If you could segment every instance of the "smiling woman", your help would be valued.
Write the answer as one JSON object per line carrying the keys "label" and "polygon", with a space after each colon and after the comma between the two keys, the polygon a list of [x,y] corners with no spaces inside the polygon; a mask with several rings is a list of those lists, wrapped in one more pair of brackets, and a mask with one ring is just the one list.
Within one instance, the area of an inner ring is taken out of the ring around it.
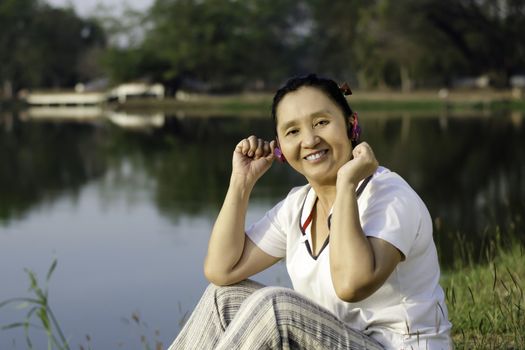
{"label": "smiling woman", "polygon": [[281,101],[277,110],[279,116],[277,132],[280,148],[287,157],[289,164],[297,171],[306,177],[309,182],[319,182],[318,185],[335,182],[339,168],[351,159],[352,146],[347,137],[347,130],[350,126],[350,121],[345,118],[341,109],[324,93],[314,87],[305,87],[297,91],[288,93]]}
{"label": "smiling woman", "polygon": [[[234,149],[229,189],[212,231],[204,267],[207,278],[211,283],[192,315],[170,349],[256,349],[263,348],[322,349],[451,349],[450,330],[443,290],[438,283],[440,274],[436,250],[432,237],[432,222],[425,204],[406,182],[397,174],[379,166],[371,147],[365,143],[359,143],[357,119],[337,84],[331,80],[310,75],[292,79],[275,94],[272,110],[278,140],[268,141],[252,136],[240,141]],[[272,165],[277,148],[287,160],[290,166],[307,180],[307,185],[295,188],[260,220],[245,230],[245,220],[250,194],[257,181]],[[294,289],[267,287],[246,279],[274,264],[284,258]]]}

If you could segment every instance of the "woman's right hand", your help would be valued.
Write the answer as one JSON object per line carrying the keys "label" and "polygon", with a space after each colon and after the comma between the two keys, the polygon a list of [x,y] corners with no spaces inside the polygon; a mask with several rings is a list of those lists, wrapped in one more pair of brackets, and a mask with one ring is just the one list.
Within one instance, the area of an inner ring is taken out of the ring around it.
{"label": "woman's right hand", "polygon": [[268,142],[253,135],[240,141],[235,148],[232,161],[232,177],[237,177],[243,181],[246,185],[253,186],[256,182],[271,166],[275,157],[274,154],[274,150],[276,145],[275,141]]}

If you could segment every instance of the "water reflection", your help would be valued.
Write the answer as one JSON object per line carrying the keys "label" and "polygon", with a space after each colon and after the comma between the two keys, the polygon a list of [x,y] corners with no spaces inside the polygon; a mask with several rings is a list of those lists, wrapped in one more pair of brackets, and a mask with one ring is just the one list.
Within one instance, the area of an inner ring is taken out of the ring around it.
{"label": "water reflection", "polygon": [[[198,215],[203,209],[219,207],[228,183],[232,148],[240,138],[253,133],[269,138],[273,134],[268,120],[248,118],[184,118],[154,114],[146,115],[128,115],[113,113],[106,122],[96,123],[61,122],[42,120],[38,122],[4,117],[0,147],[5,166],[0,171],[0,188],[2,195],[0,218],[4,224],[15,218],[20,218],[34,207],[58,198],[64,193],[73,194],[90,181],[112,170],[115,182],[139,181],[144,183],[138,184],[131,182],[129,186],[142,186],[150,191],[158,210],[167,217],[176,220],[179,215]],[[405,113],[384,118],[372,115],[363,117],[364,137],[373,147],[381,163],[403,175],[427,202],[433,215],[439,220],[438,232],[462,231],[473,237],[477,237],[488,228],[498,226],[506,230],[522,220],[524,191],[523,172],[525,161],[522,115],[514,113],[508,116],[485,117],[465,116],[458,118],[443,115],[434,117],[413,115]],[[276,165],[263,179],[253,196],[276,200],[285,194],[290,187],[305,182],[286,166]],[[109,185],[105,192],[109,195],[115,186]],[[132,175],[143,173],[145,178],[138,179]],[[139,133],[128,131],[147,130]]]}
{"label": "water reflection", "polygon": [[3,118],[5,127],[0,138],[0,157],[3,163],[0,172],[0,222],[6,223],[13,219],[21,218],[34,207],[57,199],[65,192],[75,195],[86,182],[103,174],[107,168],[105,157],[101,156],[102,146],[98,139],[104,131],[93,126],[76,123],[63,124],[49,123],[24,123],[17,118]]}
{"label": "water reflection", "polygon": [[[458,257],[454,241],[458,232],[465,235],[475,254],[484,256],[484,239],[487,234],[494,234],[498,227],[507,235],[511,234],[515,237],[523,237],[519,234],[524,228],[523,221],[525,190],[523,177],[525,168],[525,143],[523,137],[524,132],[520,117],[515,114],[511,116],[495,116],[491,118],[478,118],[474,116],[465,118],[413,119],[409,121],[384,120],[370,121],[367,135],[376,152],[383,163],[402,174],[423,197],[436,221],[436,238],[445,267]],[[404,123],[410,123],[410,137],[403,137],[407,127]]]}
{"label": "water reflection", "polygon": [[102,107],[98,105],[93,106],[68,106],[58,107],[36,106],[29,107],[27,110],[22,111],[21,115],[21,119],[26,120],[56,120],[69,121],[76,120],[85,122],[101,120],[104,115],[104,111]]}
{"label": "water reflection", "polygon": [[130,113],[118,111],[108,111],[106,114],[107,118],[113,123],[118,126],[125,129],[137,130],[141,131],[161,128],[164,124],[165,120],[165,115],[162,113],[150,113],[146,114]]}

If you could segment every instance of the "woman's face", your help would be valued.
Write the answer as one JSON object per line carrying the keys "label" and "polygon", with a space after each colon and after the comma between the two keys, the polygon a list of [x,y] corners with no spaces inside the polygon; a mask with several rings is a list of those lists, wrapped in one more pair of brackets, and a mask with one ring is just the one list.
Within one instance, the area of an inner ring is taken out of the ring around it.
{"label": "woman's face", "polygon": [[337,177],[337,172],[339,168],[351,159],[352,146],[347,134],[347,120],[343,115],[341,108],[322,91],[314,87],[305,86],[287,94],[283,97],[277,108],[277,133],[280,147],[288,162],[294,169],[306,177],[309,182],[321,185],[330,184],[335,184]]}

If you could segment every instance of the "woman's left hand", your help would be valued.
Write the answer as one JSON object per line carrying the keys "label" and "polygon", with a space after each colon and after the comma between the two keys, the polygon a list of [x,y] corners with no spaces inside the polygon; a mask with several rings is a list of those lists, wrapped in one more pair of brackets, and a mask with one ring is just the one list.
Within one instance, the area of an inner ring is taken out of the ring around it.
{"label": "woman's left hand", "polygon": [[373,174],[376,170],[379,164],[370,146],[366,142],[362,142],[355,147],[352,152],[353,158],[345,164],[338,170],[337,179],[337,185],[357,185],[361,180]]}

